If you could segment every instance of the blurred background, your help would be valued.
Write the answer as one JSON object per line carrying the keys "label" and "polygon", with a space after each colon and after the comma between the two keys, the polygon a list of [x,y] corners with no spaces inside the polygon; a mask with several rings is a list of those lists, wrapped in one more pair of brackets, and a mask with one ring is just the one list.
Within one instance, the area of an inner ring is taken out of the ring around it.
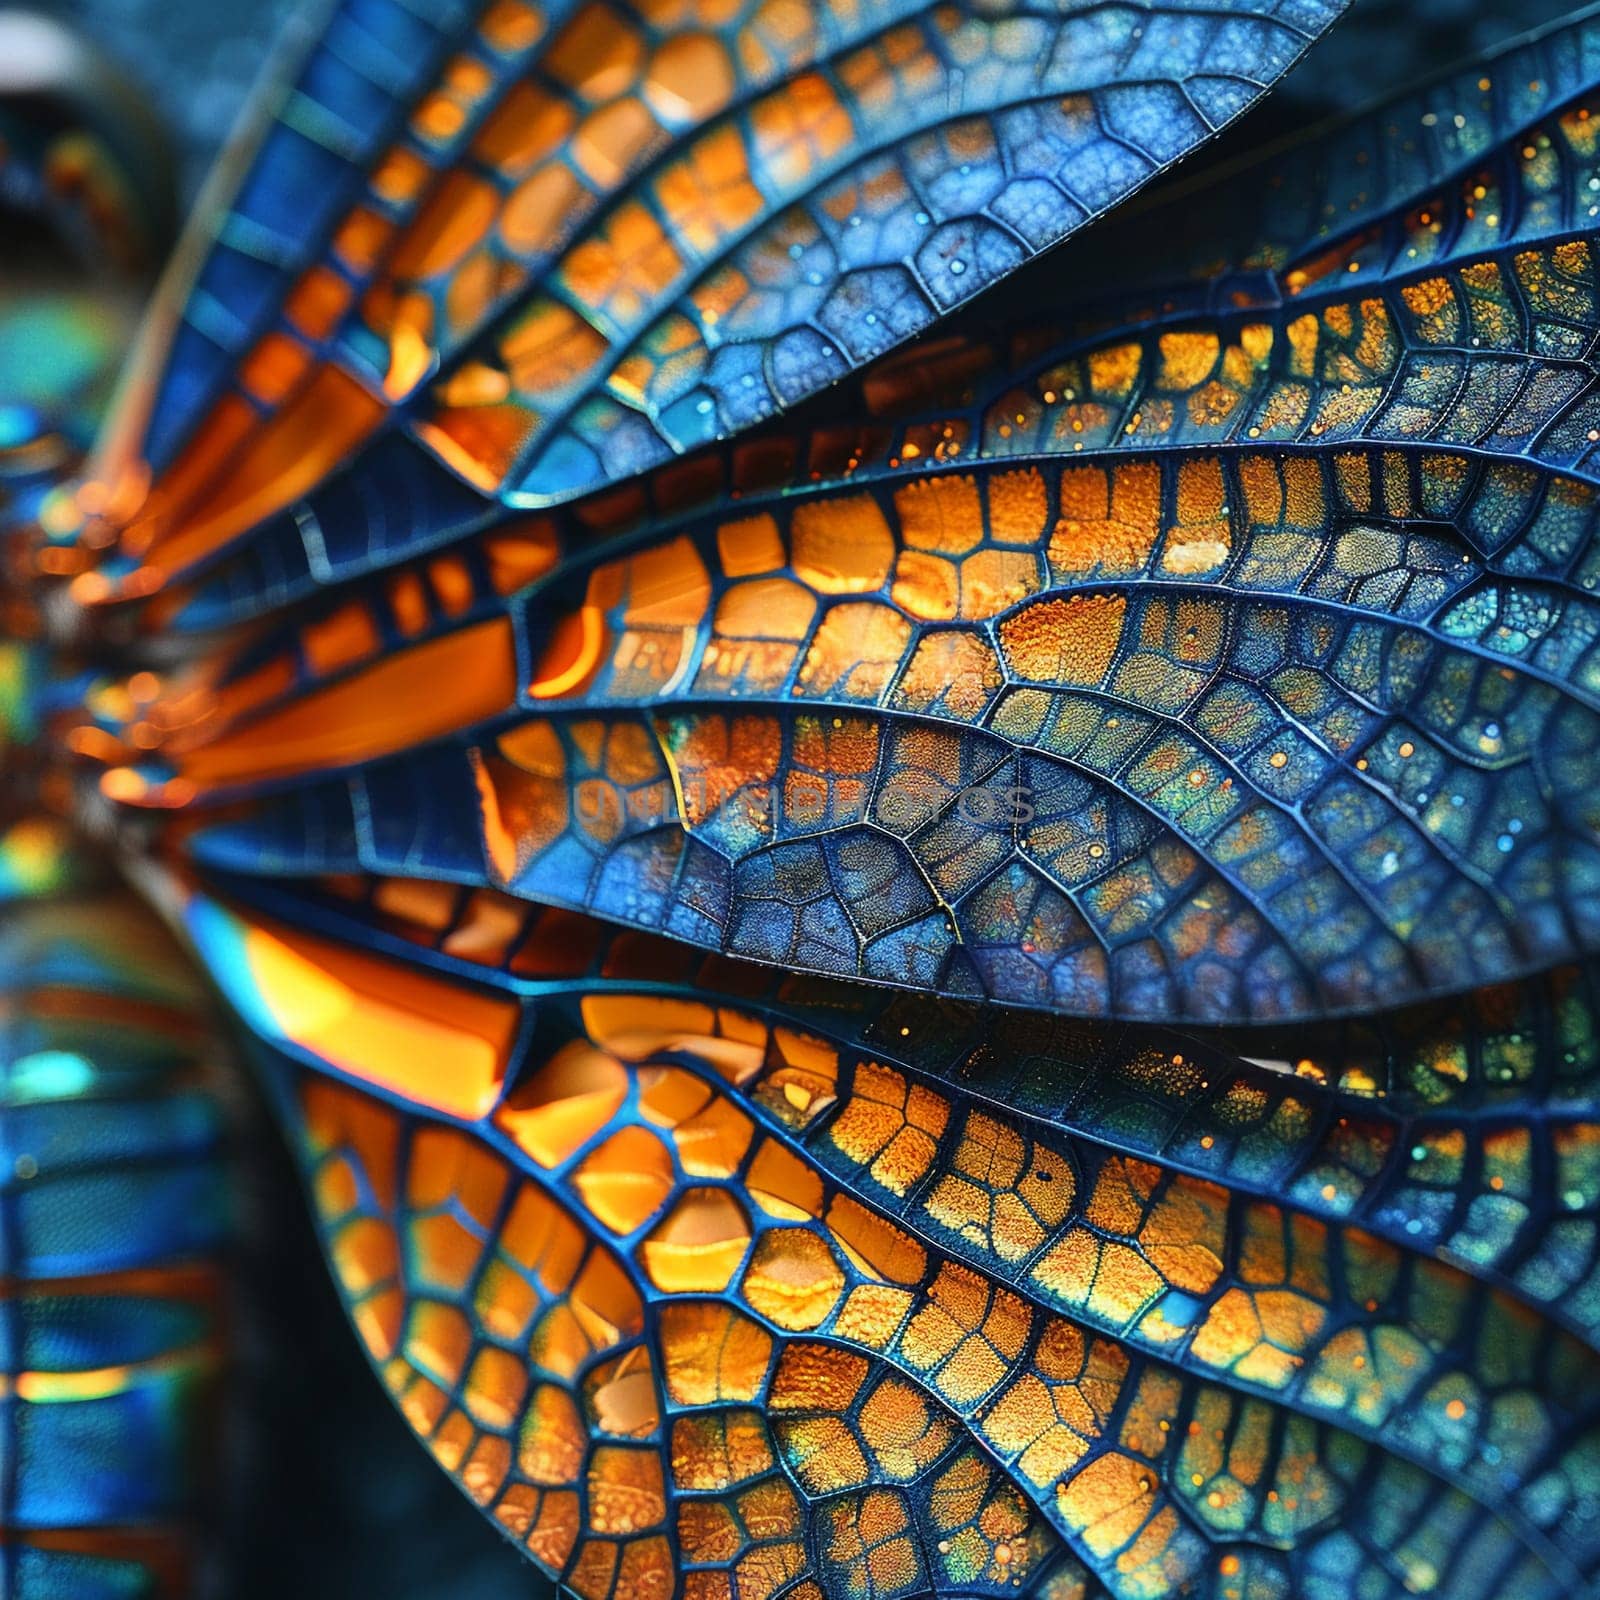
{"label": "blurred background", "polygon": [[[242,1600],[290,1595],[309,1600],[496,1600],[549,1594],[548,1585],[486,1526],[415,1442],[365,1366],[327,1282],[285,1158],[269,1150],[260,1187],[261,1233],[254,1270],[259,1308],[248,1372],[258,1423],[250,1448],[249,1503],[237,1534],[242,1575],[232,1594]],[[317,9],[303,0],[35,0],[32,8],[80,30],[143,91],[167,132],[175,213],[186,209],[286,25],[309,26]],[[1235,154],[1346,110],[1572,10],[1565,0],[1354,0],[1350,15],[1273,96],[1226,137]]]}

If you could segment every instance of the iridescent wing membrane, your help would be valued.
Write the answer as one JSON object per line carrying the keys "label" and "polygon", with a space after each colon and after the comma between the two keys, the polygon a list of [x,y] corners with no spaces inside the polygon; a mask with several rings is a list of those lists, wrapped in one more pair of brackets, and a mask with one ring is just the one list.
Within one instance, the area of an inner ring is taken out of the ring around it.
{"label": "iridescent wing membrane", "polygon": [[227,990],[271,1050],[278,1091],[311,1177],[327,1248],[365,1344],[408,1418],[447,1470],[543,1566],[579,1595],[1268,1594],[1562,1595],[1584,1591],[1595,1559],[1594,998],[1588,971],[1331,1035],[1316,1057],[1251,1059],[1290,1041],[1112,1029],[1023,1013],[995,1016],[719,962],[563,914],[381,878],[363,888],[380,920],[359,949],[339,939],[342,884],[316,910],[280,903],[242,915],[194,901],[189,924]]}
{"label": "iridescent wing membrane", "polygon": [[[339,5],[300,74],[277,93],[255,157],[224,206],[205,207],[186,256],[206,251],[171,318],[150,336],[166,365],[130,399],[102,466],[114,490],[139,506],[122,548],[142,559],[139,585],[217,553],[273,511],[314,518],[301,499],[353,452],[348,482],[410,487],[401,540],[443,536],[476,503],[459,482],[514,504],[562,500],[744,427],[840,378],[1109,207],[1243,110],[1343,8],[1341,0],[1226,0],[1223,4],[927,3],[911,0],[810,7],[784,0],[661,7],[510,0],[429,9],[368,0]],[[341,545],[359,531],[333,524],[327,535]]]}
{"label": "iridescent wing membrane", "polygon": [[[412,1424],[488,1515],[579,1596],[1279,1595],[1587,1593],[1600,1549],[1596,1422],[1593,558],[1589,396],[1600,28],[1585,21],[1248,175],[1247,236],[1195,277],[1129,289],[1091,316],[1066,292],[912,346],[801,415],[661,466],[666,453],[751,422],[913,329],[938,295],[845,296],[860,318],[924,306],[858,347],[818,309],[848,279],[803,230],[861,244],[863,274],[920,259],[872,206],[918,172],[953,173],[951,211],[926,194],[927,240],[980,209],[948,135],[927,157],[888,88],[858,94],[852,161],[887,127],[906,130],[875,187],[787,104],[820,198],[786,211],[781,162],[734,247],[654,248],[699,130],[614,169],[618,198],[588,200],[575,165],[618,134],[575,121],[588,76],[549,64],[624,51],[611,100],[665,130],[661,57],[691,35],[521,14],[517,89],[458,65],[511,59],[510,34],[401,52],[440,127],[480,151],[496,117],[570,143],[571,159],[526,168],[565,231],[507,265],[505,192],[477,157],[435,178],[399,75],[363,143],[324,137],[304,78],[266,140],[303,141],[338,154],[315,239],[366,236],[372,265],[272,253],[234,205],[142,424],[132,402],[89,495],[78,598],[180,659],[109,692],[70,733],[112,799],[149,816],[172,905],[258,1042],[360,1335]],[[726,22],[694,35],[697,60],[737,63],[727,96],[692,125],[757,138],[766,89]],[[1084,271],[1173,225],[1161,210],[1075,256]],[[948,263],[992,273],[990,203]],[[845,362],[785,365],[789,314]],[[838,103],[854,34],[808,43]],[[624,221],[638,247],[621,301],[584,296],[616,265]],[[291,313],[338,280],[326,326],[308,343]],[[395,192],[345,204],[372,171]],[[221,290],[254,281],[254,321]]]}
{"label": "iridescent wing membrane", "polygon": [[[1571,959],[1592,941],[1596,914],[1594,598],[1590,280],[1589,23],[1532,48],[1508,95],[1478,72],[1430,92],[1443,111],[1402,108],[1428,152],[1401,164],[1399,191],[1353,195],[1291,156],[1285,170],[1337,211],[1354,205],[1355,232],[1225,270],[1221,310],[1140,298],[1087,329],[1042,327],[1039,313],[881,365],[817,419],[705,452],[613,492],[541,514],[496,517],[440,554],[388,563],[273,623],[270,604],[335,574],[327,530],[360,524],[358,501],[395,527],[407,499],[351,476],[286,527],[270,521],[234,560],[156,595],[145,624],[180,631],[232,620],[249,639],[146,688],[132,725],[86,728],[116,798],[192,809],[252,799],[195,846],[214,865],[255,873],[417,872],[494,886],[758,961],[963,997],[1154,1020],[1269,1021],[1391,1005]],[[1341,137],[1358,171],[1393,120],[1382,117]]]}
{"label": "iridescent wing membrane", "polygon": [[54,811],[70,810],[71,791],[34,743],[66,685],[52,680],[27,576],[75,571],[71,547],[29,550],[30,526],[69,527],[75,507],[66,488],[97,428],[133,318],[124,280],[160,240],[164,173],[149,125],[120,82],[49,22],[14,11],[0,17],[0,211],[6,247],[0,301],[0,744],[6,789],[0,800],[0,1590],[11,1600],[174,1600],[208,1591],[231,1510],[217,1470],[229,1413],[223,1375],[232,1350],[238,1161],[230,1087],[206,989],[181,948]]}

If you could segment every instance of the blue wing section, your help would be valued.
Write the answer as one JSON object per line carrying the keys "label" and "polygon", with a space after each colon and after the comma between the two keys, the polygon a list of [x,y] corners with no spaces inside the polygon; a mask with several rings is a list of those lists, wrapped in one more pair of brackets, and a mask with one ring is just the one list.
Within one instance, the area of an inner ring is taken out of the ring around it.
{"label": "blue wing section", "polygon": [[[393,473],[460,487],[480,506],[561,502],[766,419],[880,355],[1114,205],[1242,112],[1337,16],[1341,0],[1224,0],[1224,4],[931,6],[899,0],[781,15],[771,5],[710,6],[665,20],[627,4],[459,4],[423,13],[392,0],[340,3],[299,68],[262,99],[257,136],[206,202],[148,330],[140,368],[98,462],[108,508],[93,541],[115,544],[83,599],[137,594],[239,542],[272,517],[312,518],[304,498],[341,467],[358,495],[383,495]],[[458,528],[467,512],[438,504],[430,520]]]}

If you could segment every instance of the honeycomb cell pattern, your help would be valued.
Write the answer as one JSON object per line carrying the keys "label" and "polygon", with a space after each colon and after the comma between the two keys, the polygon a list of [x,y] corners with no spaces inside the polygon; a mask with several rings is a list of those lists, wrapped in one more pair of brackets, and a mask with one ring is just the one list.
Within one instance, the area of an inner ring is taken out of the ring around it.
{"label": "honeycomb cell pattern", "polygon": [[[893,346],[1115,203],[1242,111],[1343,8],[1342,0],[1225,0],[1219,4],[925,4],[902,0],[810,8],[784,0],[657,6],[488,0],[429,15],[391,0],[347,0],[258,133],[255,157],[223,214],[203,220],[204,264],[144,358],[162,364],[113,425],[102,465],[112,507],[131,506],[122,550],[168,570],[210,553],[306,493],[359,446],[443,463],[479,490],[517,500],[565,499],[771,415]],[[144,565],[129,592],[142,592],[157,567]]]}
{"label": "honeycomb cell pattern", "polygon": [[[559,912],[519,914],[481,899],[449,907],[414,884],[332,882],[319,890],[324,938],[370,893],[387,930],[343,976],[342,1058],[335,1074],[286,1009],[268,1026],[331,1259],[367,1348],[414,1427],[486,1511],[577,1594],[972,1593],[1167,1594],[1244,1580],[1273,1592],[1336,1595],[1357,1570],[1368,1593],[1563,1593],[1590,1580],[1594,1465],[1592,1335],[1571,1322],[1585,1295],[1556,1284],[1542,1229],[1518,1240],[1517,1207],[1561,1208],[1521,1151],[1549,1136],[1575,1188],[1594,1126],[1561,1116],[1594,1068],[1589,975],[1563,972],[1542,989],[1398,1015],[1386,1036],[1356,1028],[1319,1061],[1252,1060],[1242,1034],[1184,1053],[1182,1037],[1037,1016],[993,1017],[702,957]],[[443,1009],[410,989],[422,949],[464,981],[458,1004],[506,1006],[484,1067],[500,1090],[469,1110],[456,1072],[394,1091],[381,1014]],[[269,1008],[293,1001],[277,984],[307,940],[284,925],[203,901],[189,911],[218,964]],[[1410,1226],[1431,1184],[1458,1225],[1447,1241]],[[1593,1257],[1592,1225],[1578,1205],[1565,1258]]]}
{"label": "honeycomb cell pattern", "polygon": [[[1398,170],[1394,192],[1354,197],[1355,233],[1288,253],[1251,244],[1233,274],[1270,272],[1275,303],[1145,319],[1148,293],[1057,332],[971,326],[873,369],[820,421],[765,431],[553,512],[508,515],[478,506],[475,532],[448,537],[460,504],[406,471],[371,482],[359,460],[293,515],[261,523],[238,554],[142,602],[146,627],[205,628],[298,602],[232,652],[213,649],[67,736],[112,768],[102,782],[115,799],[190,811],[251,796],[254,813],[200,836],[196,851],[230,870],[356,871],[418,863],[753,959],[957,996],[1134,1018],[1264,1022],[1390,1005],[1575,959],[1592,941],[1596,913],[1593,491],[1581,451],[1555,448],[1588,418],[1582,357],[1593,158],[1583,70],[1593,25],[1581,23],[1474,77],[1469,100],[1500,142],[1452,134]],[[1430,139],[1440,118],[1408,102],[1341,136],[1356,151],[1404,114]],[[1479,179],[1503,166],[1521,187],[1491,230]],[[124,582],[160,581],[159,536]]]}
{"label": "honeycomb cell pattern", "polygon": [[1341,9],[1323,1],[798,6],[788,0],[420,7],[347,0],[265,108],[228,200],[190,235],[91,467],[29,508],[40,615],[94,670],[18,692],[40,730],[46,794],[115,837],[249,1031],[357,1335],[409,1424],[487,1519],[578,1600],[1087,1600],[1575,1597],[1600,1583],[1600,824],[1594,220],[1600,213],[1600,21],[1574,22],[1231,173],[1183,179],[1071,238],[1247,107]]}

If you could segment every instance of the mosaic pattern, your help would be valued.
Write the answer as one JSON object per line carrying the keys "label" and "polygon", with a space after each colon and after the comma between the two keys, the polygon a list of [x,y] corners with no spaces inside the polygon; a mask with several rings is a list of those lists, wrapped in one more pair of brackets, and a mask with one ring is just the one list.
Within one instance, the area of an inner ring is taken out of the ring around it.
{"label": "mosaic pattern", "polygon": [[1585,1595],[1600,1583],[1600,853],[1594,219],[1600,208],[1600,21],[1579,21],[1235,175],[1181,185],[1032,263],[1242,109],[1334,15],[1321,3],[1122,6],[471,5],[440,12],[349,0],[265,109],[253,154],[180,256],[92,469],[27,500],[41,631],[73,642],[84,675],[14,670],[46,792],[113,835],[233,1006],[304,1172],[328,1258],[362,1344],[408,1422],[491,1523],[579,1600],[979,1600]]}
{"label": "mosaic pattern", "polygon": [[[1588,429],[1586,238],[1600,158],[1589,142],[1597,28],[1583,23],[1341,134],[1338,171],[1413,118],[1420,147],[1371,190],[1334,189],[1296,152],[1246,183],[1353,216],[1353,235],[1290,249],[1256,243],[1205,282],[1227,310],[1184,308],[1188,284],[1102,312],[970,327],[874,369],[821,417],[685,460],[614,494],[534,516],[475,511],[478,530],[431,553],[468,491],[351,469],[206,577],[157,590],[144,625],[209,627],[303,601],[240,648],[143,686],[133,717],[104,716],[67,734],[109,765],[104,792],[146,807],[191,810],[258,797],[194,848],[230,872],[440,872],[759,961],[958,997],[1156,1021],[1267,1022],[1384,1007],[1573,960],[1593,943],[1597,913],[1594,497]],[[125,583],[163,584],[158,545]],[[1524,186],[1491,201],[1486,174],[1501,167]],[[1437,142],[1438,103],[1473,105]],[[93,598],[111,581],[96,567],[72,585]]]}
{"label": "mosaic pattern", "polygon": [[[850,488],[733,512],[581,575],[581,554],[534,597],[325,685],[277,653],[221,691],[207,723],[175,734],[172,786],[203,796],[360,758],[392,760],[225,829],[200,848],[229,864],[353,870],[391,856],[364,852],[354,808],[407,820],[406,850],[441,862],[456,855],[456,808],[420,815],[408,797],[447,779],[480,816],[487,880],[542,902],[570,904],[755,959],[962,995],[1085,1012],[1259,1019],[1360,1007],[1568,956],[1593,924],[1595,716],[1578,660],[1590,646],[1581,591],[1538,642],[1504,639],[1496,611],[1527,593],[1495,569],[1548,566],[1539,547],[1559,518],[1580,543],[1591,492],[1522,505],[1461,456],[1424,475],[1403,458],[1370,450],[1325,461],[1275,454],[919,475],[877,495]],[[467,745],[452,775],[440,748],[406,759],[364,709],[405,673],[460,676],[462,697],[434,699],[435,736],[503,710],[502,732]],[[1430,497],[1462,529],[1490,510],[1524,520],[1492,558],[1457,533],[1417,529]]]}
{"label": "mosaic pattern", "polygon": [[1031,1015],[1008,1019],[765,973],[487,896],[384,879],[308,886],[315,933],[202,899],[187,911],[199,948],[272,1050],[274,1080],[308,1167],[328,1250],[363,1340],[408,1418],[475,1501],[576,1594],[1116,1594],[1564,1594],[1583,1588],[1595,1564],[1593,1292],[1594,998],[1587,971],[1330,1038],[1328,1053],[1291,1063],[1245,1056],[1275,1041],[1126,1031]]}
{"label": "mosaic pattern", "polygon": [[427,14],[391,1],[341,4],[297,78],[279,92],[239,188],[190,245],[208,252],[144,359],[166,364],[120,419],[103,464],[112,492],[140,506],[122,548],[169,571],[221,549],[268,514],[291,506],[359,446],[383,474],[396,454],[424,475],[446,466],[478,489],[520,503],[560,500],[761,420],[892,347],[1117,201],[1242,111],[1342,9],[1341,0],[1228,0],[1223,5],[921,4],[904,0],[812,9],[777,0],[667,8],[494,0]]}

